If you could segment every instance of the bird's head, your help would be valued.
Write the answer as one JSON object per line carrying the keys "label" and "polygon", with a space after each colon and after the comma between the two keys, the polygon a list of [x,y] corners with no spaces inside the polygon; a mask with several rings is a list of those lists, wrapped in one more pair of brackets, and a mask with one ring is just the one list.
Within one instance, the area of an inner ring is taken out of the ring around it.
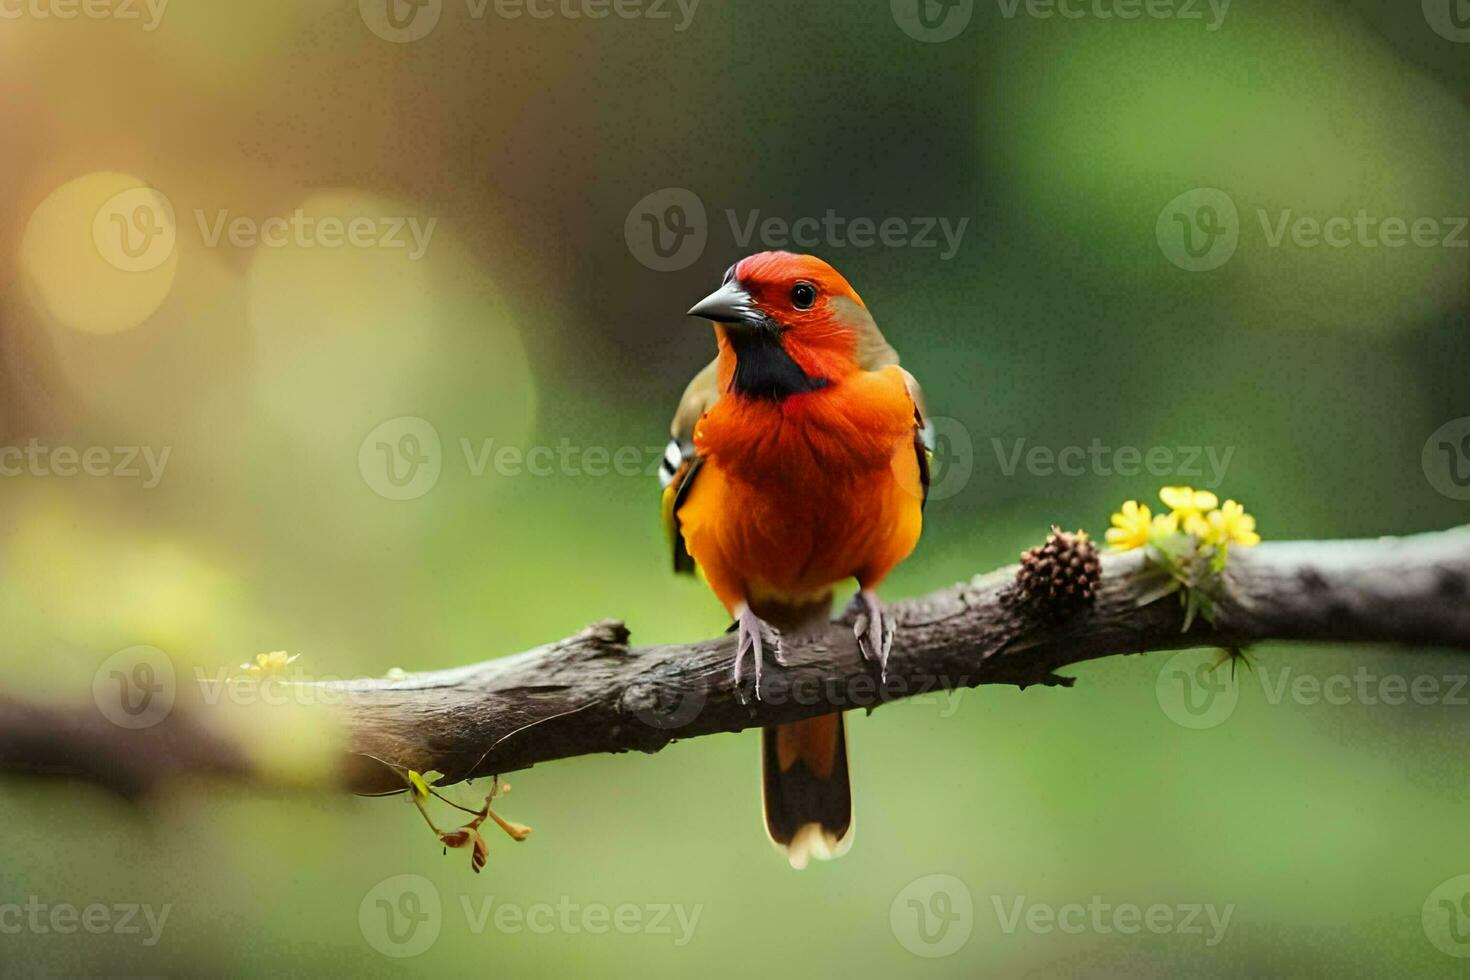
{"label": "bird's head", "polygon": [[776,399],[829,386],[859,369],[859,350],[881,336],[861,299],[842,275],[819,257],[782,252],[762,252],[743,259],[728,269],[719,288],[689,310],[689,315],[714,321],[721,354],[721,388],[739,394]]}

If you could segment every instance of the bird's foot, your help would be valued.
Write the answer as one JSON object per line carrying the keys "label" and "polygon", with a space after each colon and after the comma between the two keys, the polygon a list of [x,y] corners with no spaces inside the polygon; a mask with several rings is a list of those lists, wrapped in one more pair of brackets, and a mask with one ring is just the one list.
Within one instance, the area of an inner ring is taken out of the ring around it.
{"label": "bird's foot", "polygon": [[782,641],[779,632],[752,612],[748,605],[742,603],[737,610],[736,622],[737,630],[737,648],[733,676],[737,694],[743,704],[747,701],[742,686],[743,673],[742,667],[747,651],[752,655],[755,699],[760,701],[763,658],[768,648],[779,664],[782,650]]}
{"label": "bird's foot", "polygon": [[886,668],[896,629],[893,617],[885,614],[877,594],[871,590],[861,590],[854,597],[851,606],[856,612],[853,628],[860,650],[867,661],[878,664],[881,684],[886,682]]}

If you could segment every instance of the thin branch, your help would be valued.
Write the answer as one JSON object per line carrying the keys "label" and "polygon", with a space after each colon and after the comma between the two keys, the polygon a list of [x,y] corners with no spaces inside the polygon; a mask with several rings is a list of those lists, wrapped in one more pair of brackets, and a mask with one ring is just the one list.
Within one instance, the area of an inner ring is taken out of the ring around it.
{"label": "thin branch", "polygon": [[[1015,566],[892,607],[899,626],[884,685],[862,659],[849,626],[842,622],[784,651],[792,666],[768,665],[761,701],[743,698],[732,682],[733,636],[692,643],[630,649],[623,623],[604,620],[565,640],[516,655],[438,672],[308,685],[340,702],[331,709],[345,724],[350,748],[343,762],[342,786],[360,794],[402,791],[404,770],[444,772],[440,785],[520,769],[551,760],[605,752],[656,751],[671,741],[791,721],[935,691],[986,684],[1071,686],[1061,668],[1112,655],[1213,646],[1234,648],[1264,641],[1298,641],[1470,649],[1470,529],[1394,539],[1268,543],[1232,554],[1212,623],[1197,622],[1185,634],[1182,605],[1172,597],[1141,606],[1137,602],[1151,584],[1139,552],[1106,556],[1094,605],[1059,621],[1048,621],[1014,601]],[[130,788],[153,774],[199,771],[241,775],[243,766],[226,741],[210,736],[209,718],[178,712],[157,729],[138,733],[109,726],[91,711],[92,723],[78,724],[76,710],[44,709],[0,701],[0,770],[59,773],[104,781],[124,771]]]}

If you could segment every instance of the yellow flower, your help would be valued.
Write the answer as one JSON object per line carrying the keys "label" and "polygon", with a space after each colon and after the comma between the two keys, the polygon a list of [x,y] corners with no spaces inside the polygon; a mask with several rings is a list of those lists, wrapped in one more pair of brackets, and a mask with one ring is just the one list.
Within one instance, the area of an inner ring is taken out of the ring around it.
{"label": "yellow flower", "polygon": [[1142,547],[1148,544],[1152,514],[1148,507],[1133,500],[1129,500],[1123,504],[1120,511],[1112,515],[1111,520],[1112,526],[1106,531],[1106,538],[1112,551],[1124,551]]}
{"label": "yellow flower", "polygon": [[257,654],[253,663],[247,662],[240,665],[242,670],[264,676],[283,671],[285,667],[297,660],[300,655],[288,655],[286,651],[275,651],[269,653]]}
{"label": "yellow flower", "polygon": [[1218,499],[1214,493],[1202,490],[1198,491],[1188,486],[1169,486],[1161,489],[1159,493],[1160,498],[1172,511],[1174,515],[1183,525],[1187,531],[1192,531],[1190,526],[1192,517],[1198,517],[1201,513],[1217,507]]}
{"label": "yellow flower", "polygon": [[1254,517],[1246,513],[1242,505],[1233,500],[1227,500],[1220,509],[1210,511],[1204,519],[1205,530],[1201,537],[1203,541],[1225,547],[1233,543],[1246,548],[1259,543],[1261,539],[1256,530],[1256,521]]}
{"label": "yellow flower", "polygon": [[1150,532],[1152,538],[1166,537],[1178,532],[1178,519],[1176,515],[1172,514],[1160,514],[1153,517]]}

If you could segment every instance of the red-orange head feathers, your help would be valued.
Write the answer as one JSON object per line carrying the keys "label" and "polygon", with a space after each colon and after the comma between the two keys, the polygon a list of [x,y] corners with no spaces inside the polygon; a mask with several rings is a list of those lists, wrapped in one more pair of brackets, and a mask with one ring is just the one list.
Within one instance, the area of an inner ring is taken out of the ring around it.
{"label": "red-orange head feathers", "polygon": [[714,321],[720,350],[720,389],[737,395],[778,400],[787,396],[821,389],[860,369],[858,355],[864,329],[877,330],[862,301],[844,277],[819,257],[781,252],[765,252],[749,256],[729,268],[719,289],[695,305],[688,314]]}

